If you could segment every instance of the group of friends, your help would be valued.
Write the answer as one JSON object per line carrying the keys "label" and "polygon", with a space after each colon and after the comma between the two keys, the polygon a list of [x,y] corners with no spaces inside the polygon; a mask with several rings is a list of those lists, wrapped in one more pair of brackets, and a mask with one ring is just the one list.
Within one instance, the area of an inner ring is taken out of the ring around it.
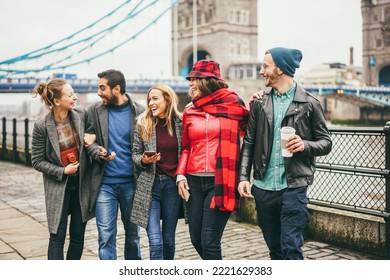
{"label": "group of friends", "polygon": [[[134,101],[126,91],[126,81],[122,72],[111,69],[98,74],[98,96],[102,99],[86,108],[76,105],[77,98],[69,82],[59,78],[37,84],[33,91],[34,96],[40,95],[42,102],[49,108],[48,113],[34,124],[32,147],[32,166],[43,174],[46,210],[49,232],[48,259],[63,260],[66,235],[69,229],[69,245],[66,251],[66,259],[77,260],[82,258],[85,231],[88,220],[95,218],[98,232],[98,253],[101,260],[117,260],[117,223],[119,210],[125,233],[124,256],[125,260],[141,260],[139,227],[146,228],[149,244],[149,260],[173,260],[175,256],[175,234],[178,220],[184,218],[188,226],[191,242],[202,260],[222,260],[222,238],[225,227],[232,213],[239,210],[241,197],[254,197],[258,223],[268,247],[271,259],[303,259],[304,230],[309,220],[307,189],[313,182],[316,156],[326,155],[331,151],[332,143],[320,102],[294,80],[295,71],[300,65],[302,54],[300,50],[287,48],[272,48],[265,53],[259,74],[264,78],[267,89],[253,94],[247,108],[241,97],[231,89],[221,75],[218,61],[202,60],[195,62],[190,73],[186,77],[189,82],[189,95],[193,101],[181,113],[178,109],[178,96],[168,85],[158,84],[149,89],[146,95],[146,107]],[[294,156],[282,157],[280,129],[286,126],[294,127],[296,133],[288,139],[286,147]]]}

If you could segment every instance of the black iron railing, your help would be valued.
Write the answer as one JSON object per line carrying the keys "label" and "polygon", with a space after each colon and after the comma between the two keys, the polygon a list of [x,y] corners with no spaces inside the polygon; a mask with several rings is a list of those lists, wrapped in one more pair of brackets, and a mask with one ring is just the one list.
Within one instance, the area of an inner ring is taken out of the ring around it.
{"label": "black iron railing", "polygon": [[28,166],[31,166],[31,151],[32,133],[33,123],[36,119],[22,118],[8,118],[4,117],[1,119],[2,125],[2,134],[0,156],[0,160],[6,160],[18,163],[23,163]]}
{"label": "black iron railing", "polygon": [[386,148],[386,145],[389,141],[389,123],[383,128],[331,128],[333,147],[329,155],[317,158],[317,171],[314,185],[309,188],[309,194],[311,203],[316,204],[322,203],[331,204],[333,208],[347,209],[352,208],[354,211],[388,218],[390,210],[386,206],[386,195],[388,188],[386,181],[389,175],[389,166],[387,162],[389,157],[389,152]]}
{"label": "black iron railing", "polygon": [[333,142],[333,148],[329,155],[317,158],[316,169],[317,167],[316,177],[313,186],[309,187],[308,194],[311,204],[376,216],[383,217],[385,222],[386,233],[386,258],[390,259],[390,146],[390,122],[387,122],[384,128],[330,128]]}

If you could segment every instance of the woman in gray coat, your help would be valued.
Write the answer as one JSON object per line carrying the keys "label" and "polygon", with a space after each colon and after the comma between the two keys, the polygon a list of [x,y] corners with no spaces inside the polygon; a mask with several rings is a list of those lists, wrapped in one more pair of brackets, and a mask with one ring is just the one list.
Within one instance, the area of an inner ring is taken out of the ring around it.
{"label": "woman in gray coat", "polygon": [[80,259],[83,251],[86,222],[93,217],[94,213],[89,211],[90,193],[90,160],[84,148],[84,132],[86,120],[86,110],[81,107],[76,107],[77,98],[70,84],[65,80],[56,78],[47,83],[38,83],[33,91],[33,97],[40,95],[43,102],[50,112],[37,121],[34,125],[32,144],[32,162],[33,168],[43,173],[46,210],[50,236],[48,248],[48,260],[64,260],[64,246],[68,222],[68,218],[70,214],[70,240],[67,252],[66,259]]}
{"label": "woman in gray coat", "polygon": [[[179,195],[175,180],[175,173],[181,149],[182,126],[181,115],[177,108],[178,98],[173,89],[166,85],[160,84],[151,88],[147,93],[147,109],[138,117],[133,142],[132,155],[134,163],[140,170],[137,182],[131,217],[132,222],[146,228],[149,241],[150,260],[173,260],[175,253],[175,232],[183,201]],[[160,224],[160,217],[162,221],[162,228]]]}

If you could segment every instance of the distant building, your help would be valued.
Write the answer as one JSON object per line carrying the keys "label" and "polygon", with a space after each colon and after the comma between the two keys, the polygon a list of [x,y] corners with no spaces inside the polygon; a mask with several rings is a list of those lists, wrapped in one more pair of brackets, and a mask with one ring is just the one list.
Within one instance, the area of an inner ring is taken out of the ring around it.
{"label": "distant building", "polygon": [[363,28],[363,80],[364,84],[371,86],[377,86],[379,85],[390,86],[390,0],[361,0],[361,5]]}
{"label": "distant building", "polygon": [[318,66],[312,68],[304,75],[303,82],[306,84],[321,84],[360,85],[362,84],[362,67],[354,66],[353,61],[353,49],[351,46],[350,51],[350,64],[348,65],[341,63],[324,63]]}
{"label": "distant building", "polygon": [[[240,64],[257,62],[257,55],[258,51],[257,40],[258,36],[257,23],[257,0],[243,0],[237,1],[215,0],[180,0],[178,6],[173,10],[172,17],[173,69],[173,76],[186,76],[190,71],[193,64],[194,52],[194,45],[196,45],[196,56],[197,60],[206,59],[210,59],[218,61],[221,67],[221,74],[225,79],[228,75],[229,67],[233,64]],[[195,6],[196,23],[193,18]]]}
{"label": "distant building", "polygon": [[259,78],[259,73],[261,68],[261,64],[259,63],[240,63],[238,64],[231,64],[228,70],[228,74],[227,77],[230,81],[232,79],[234,80],[253,79],[255,80]]}
{"label": "distant building", "polygon": [[[222,77],[229,82],[229,87],[241,95],[245,99],[250,99],[246,95],[252,93],[263,85],[258,77],[258,73],[260,69],[260,64],[258,60],[258,47],[257,4],[258,0],[242,0],[238,1],[214,0],[180,0],[178,5],[173,11],[172,16],[173,76],[186,76],[190,71],[194,61],[195,56],[196,60],[207,59],[212,59],[220,63]],[[194,20],[194,11],[196,18]]]}
{"label": "distant building", "polygon": [[312,68],[304,75],[303,82],[306,84],[336,84],[357,85],[361,85],[361,78],[362,74],[361,69],[363,68],[354,66],[351,68],[345,64],[341,63],[324,63],[320,65]]}

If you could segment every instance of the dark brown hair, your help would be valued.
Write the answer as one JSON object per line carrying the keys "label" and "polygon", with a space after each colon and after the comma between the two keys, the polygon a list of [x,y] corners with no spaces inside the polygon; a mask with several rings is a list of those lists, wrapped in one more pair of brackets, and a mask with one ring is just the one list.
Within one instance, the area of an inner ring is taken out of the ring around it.
{"label": "dark brown hair", "polygon": [[[227,88],[229,87],[227,83],[223,80],[220,80],[216,78],[210,77],[212,78],[201,78],[203,79],[196,78],[198,90],[201,92],[202,96],[206,96],[222,88]],[[190,91],[190,95],[191,97],[191,93]]]}

